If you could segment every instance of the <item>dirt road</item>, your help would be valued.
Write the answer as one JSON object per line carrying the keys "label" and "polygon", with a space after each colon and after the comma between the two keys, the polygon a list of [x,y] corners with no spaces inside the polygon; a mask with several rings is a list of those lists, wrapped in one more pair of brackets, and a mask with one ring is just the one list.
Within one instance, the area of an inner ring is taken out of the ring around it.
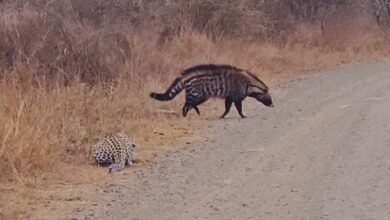
{"label": "dirt road", "polygon": [[188,146],[185,150],[161,157],[153,167],[135,170],[136,175],[125,175],[135,171],[128,169],[121,174],[116,174],[117,182],[106,186],[96,193],[98,200],[85,204],[63,218],[92,219],[390,219],[390,63],[375,62],[366,64],[350,65],[336,70],[314,75],[299,81],[288,88],[272,92],[276,108],[266,108],[254,101],[245,100],[244,106],[248,119],[240,119],[234,110],[225,120],[213,119],[206,123],[214,126],[206,140]]}

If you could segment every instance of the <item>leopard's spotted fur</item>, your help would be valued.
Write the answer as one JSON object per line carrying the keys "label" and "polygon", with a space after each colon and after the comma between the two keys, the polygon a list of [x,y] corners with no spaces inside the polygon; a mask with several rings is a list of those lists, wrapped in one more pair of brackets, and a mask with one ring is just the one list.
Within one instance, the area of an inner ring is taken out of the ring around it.
{"label": "leopard's spotted fur", "polygon": [[126,135],[121,133],[116,135],[110,136],[104,139],[92,147],[92,156],[96,162],[100,165],[109,165],[109,172],[113,172],[122,170],[126,165],[131,166],[134,159],[134,153],[135,143],[130,140]]}

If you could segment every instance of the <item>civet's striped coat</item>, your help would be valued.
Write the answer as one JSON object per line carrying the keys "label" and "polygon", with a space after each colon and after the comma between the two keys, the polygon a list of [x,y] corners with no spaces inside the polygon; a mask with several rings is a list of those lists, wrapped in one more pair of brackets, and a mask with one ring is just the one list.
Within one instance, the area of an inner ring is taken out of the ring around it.
{"label": "civet's striped coat", "polygon": [[182,113],[185,118],[189,110],[194,109],[199,115],[200,112],[197,106],[203,103],[212,97],[216,97],[225,98],[225,111],[221,116],[223,119],[228,113],[233,103],[234,103],[241,117],[245,118],[242,112],[242,101],[248,96],[255,98],[266,106],[273,107],[272,99],[269,93],[269,88],[258,78],[253,74],[248,71],[227,65],[217,65],[210,64],[206,65],[200,65],[192,67],[183,71],[180,77],[176,78],[166,92],[161,94],[157,93],[151,93],[150,96],[155,99],[161,101],[167,101],[171,100],[180,92],[185,88],[186,94],[186,99]]}

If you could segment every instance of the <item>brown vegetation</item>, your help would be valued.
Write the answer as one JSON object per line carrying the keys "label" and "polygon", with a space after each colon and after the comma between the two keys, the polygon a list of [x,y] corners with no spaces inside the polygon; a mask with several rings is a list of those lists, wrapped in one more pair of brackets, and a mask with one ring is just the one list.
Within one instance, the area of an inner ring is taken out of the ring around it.
{"label": "brown vegetation", "polygon": [[[158,108],[178,110],[181,103],[180,99],[171,103],[158,103],[148,98],[149,92],[163,90],[181,69],[200,63],[217,63],[232,64],[259,74],[266,82],[275,86],[278,79],[290,77],[295,73],[300,73],[338,64],[389,55],[390,46],[386,43],[388,38],[387,29],[390,8],[386,1],[357,1],[337,0],[321,1],[299,0],[260,1],[248,0],[235,3],[218,0],[186,1],[147,1],[51,0],[26,0],[12,1],[2,0],[0,6],[0,183],[24,182],[28,179],[43,179],[51,175],[56,180],[70,178],[69,175],[54,175],[70,166],[87,165],[88,147],[106,134],[122,130],[142,143],[144,152],[167,141],[171,143],[176,137],[187,134],[186,126],[187,120],[183,120],[178,113],[168,116],[158,112]],[[162,138],[156,131],[165,131],[169,137]]]}

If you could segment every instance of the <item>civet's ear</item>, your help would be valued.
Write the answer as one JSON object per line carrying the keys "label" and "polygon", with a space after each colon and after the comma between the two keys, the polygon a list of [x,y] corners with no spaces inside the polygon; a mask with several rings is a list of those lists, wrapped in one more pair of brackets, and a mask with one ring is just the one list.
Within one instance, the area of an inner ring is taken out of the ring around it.
{"label": "civet's ear", "polygon": [[262,93],[264,93],[264,90],[263,92],[260,88],[250,85],[249,85],[247,89],[247,94]]}

